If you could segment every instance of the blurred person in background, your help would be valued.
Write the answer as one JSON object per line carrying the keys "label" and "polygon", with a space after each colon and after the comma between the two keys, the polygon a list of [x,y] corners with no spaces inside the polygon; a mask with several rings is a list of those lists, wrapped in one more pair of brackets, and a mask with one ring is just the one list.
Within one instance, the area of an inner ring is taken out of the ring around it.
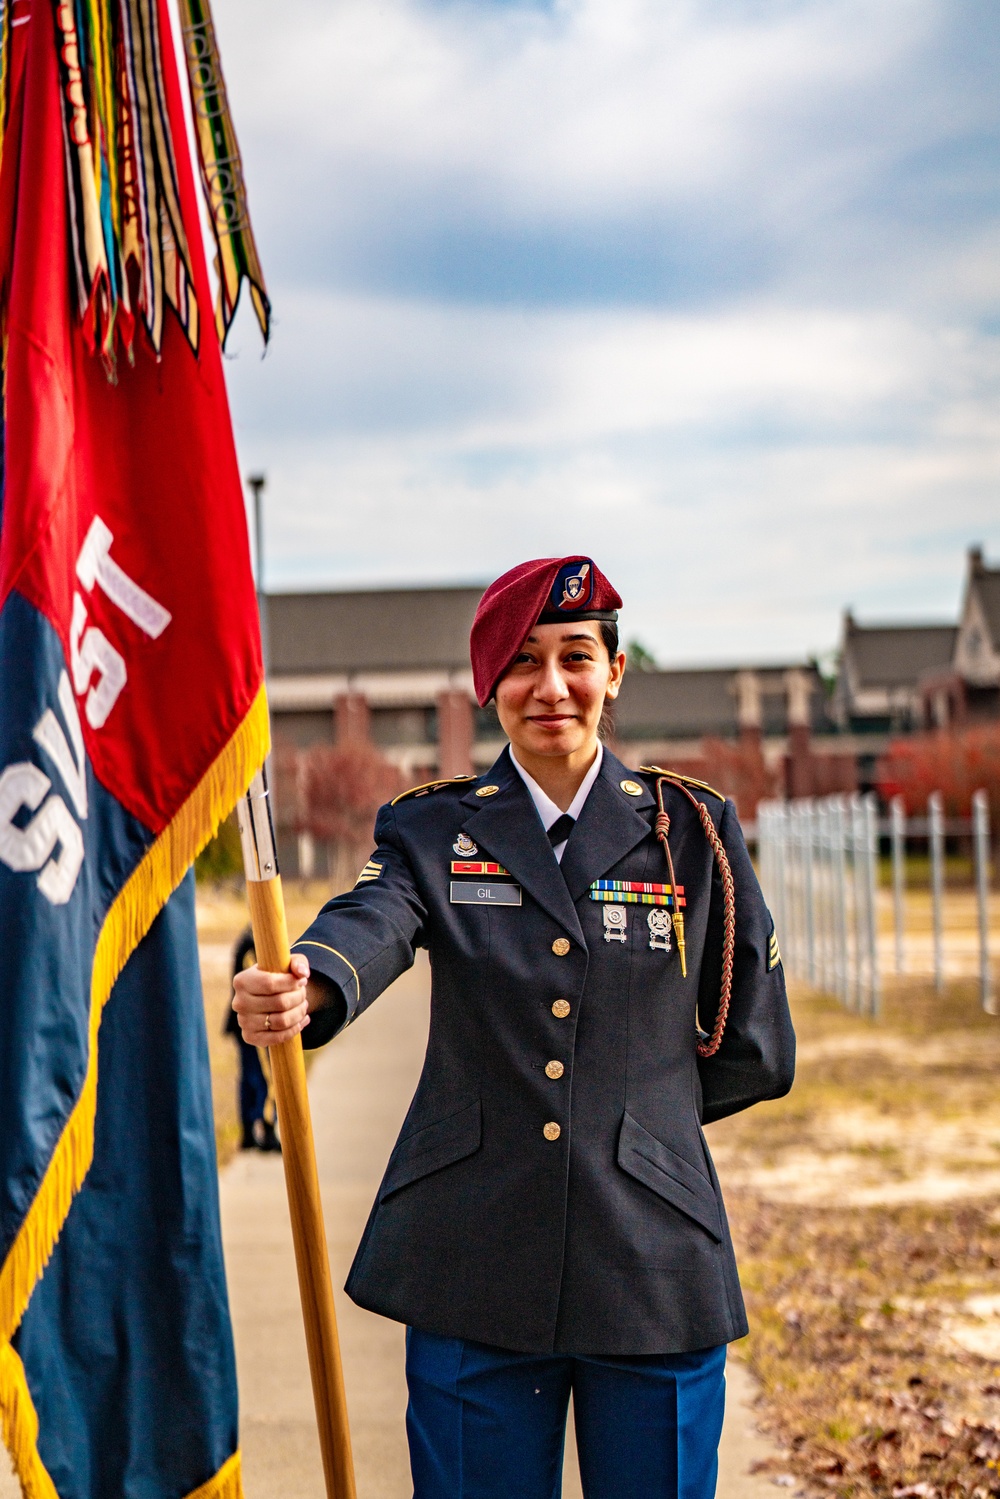
{"label": "blurred person in background", "polygon": [[[238,1046],[239,1064],[238,1103],[242,1129],[241,1150],[256,1149],[266,1152],[280,1152],[281,1147],[275,1127],[275,1105],[257,1047],[244,1039],[235,1010],[229,1008],[223,1033],[233,1036]],[[234,947],[232,973],[234,984],[236,976],[256,963],[252,929],[248,926],[240,935]]]}

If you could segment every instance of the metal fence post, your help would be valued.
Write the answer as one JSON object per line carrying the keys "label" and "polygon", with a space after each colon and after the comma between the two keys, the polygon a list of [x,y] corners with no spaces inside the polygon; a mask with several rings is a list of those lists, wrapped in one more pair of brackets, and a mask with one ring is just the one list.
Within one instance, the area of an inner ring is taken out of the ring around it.
{"label": "metal fence post", "polygon": [[763,850],[768,850],[766,857],[766,877],[765,891],[776,927],[781,917],[781,897],[778,891],[778,851],[775,845],[775,825],[774,802],[769,802],[757,812],[757,817],[764,817],[760,824],[760,848],[762,848],[762,875],[763,873]]}
{"label": "metal fence post", "polygon": [[835,866],[834,884],[836,939],[836,991],[842,1004],[847,1005],[849,1001],[849,963],[847,917],[847,802],[842,795],[834,799],[833,811]]}
{"label": "metal fence post", "polygon": [[760,802],[757,811],[759,877],[762,891],[776,925],[778,912],[775,896],[775,888],[774,855],[772,837],[771,806],[770,802]]}
{"label": "metal fence post", "polygon": [[769,814],[770,834],[772,842],[772,855],[774,863],[773,876],[776,901],[775,922],[779,924],[779,942],[781,953],[785,956],[788,941],[789,919],[786,880],[785,820],[786,808],[782,803],[772,803]]}
{"label": "metal fence post", "polygon": [[928,798],[929,834],[931,869],[934,984],[936,992],[941,993],[944,988],[943,931],[944,858],[944,833],[943,800],[940,792],[934,791]]}
{"label": "metal fence post", "polygon": [[815,837],[814,833],[815,807],[812,799],[801,803],[801,819],[804,872],[803,905],[804,903],[807,977],[811,988],[817,987],[815,898]]}
{"label": "metal fence post", "polygon": [[989,930],[988,907],[990,848],[989,807],[987,791],[981,789],[974,792],[972,800],[973,832],[978,913],[980,990],[982,1007],[987,1013],[997,1014],[996,998],[993,993],[989,951]]}
{"label": "metal fence post", "polygon": [[767,812],[767,803],[759,802],[757,809],[756,819],[757,825],[757,861],[759,882],[766,902],[770,902],[771,879],[769,869],[770,852],[768,841]]}
{"label": "metal fence post", "polygon": [[783,925],[781,918],[781,901],[776,836],[775,804],[770,801],[759,804],[758,811],[759,843],[761,866],[761,885],[777,931]]}
{"label": "metal fence post", "polygon": [[784,955],[787,920],[784,885],[784,864],[781,840],[781,805],[776,801],[768,802],[768,838],[770,849],[769,859],[770,864],[772,887],[768,894],[769,900],[773,901],[772,910],[781,945],[782,954]]}
{"label": "metal fence post", "polygon": [[852,901],[852,947],[853,969],[851,989],[852,993],[851,1007],[861,1013],[863,986],[862,958],[866,937],[865,902],[866,881],[864,867],[865,832],[863,803],[860,795],[854,794],[850,801],[850,847],[852,863],[851,897]]}
{"label": "metal fence post", "polygon": [[827,795],[823,800],[823,814],[820,823],[820,836],[823,846],[823,982],[829,994],[837,994],[837,934],[834,927],[834,799]]}
{"label": "metal fence post", "polygon": [[828,868],[829,839],[828,832],[829,814],[828,797],[815,803],[816,828],[818,944],[818,970],[820,987],[825,993],[833,992],[832,965],[829,938],[829,891]]}
{"label": "metal fence post", "polygon": [[786,807],[786,884],[789,912],[787,935],[789,948],[789,969],[797,977],[801,977],[801,946],[800,942],[801,894],[799,847],[799,817],[795,802],[789,802]]}
{"label": "metal fence post", "polygon": [[869,793],[865,800],[867,887],[866,894],[868,978],[868,1014],[874,1019],[878,1018],[880,1011],[880,983],[878,953],[878,927],[877,904],[878,876],[878,815],[877,800],[874,793]]}
{"label": "metal fence post", "polygon": [[905,912],[905,861],[906,817],[904,797],[898,795],[893,797],[890,805],[895,947],[895,973],[900,976],[905,970],[905,949],[904,934]]}

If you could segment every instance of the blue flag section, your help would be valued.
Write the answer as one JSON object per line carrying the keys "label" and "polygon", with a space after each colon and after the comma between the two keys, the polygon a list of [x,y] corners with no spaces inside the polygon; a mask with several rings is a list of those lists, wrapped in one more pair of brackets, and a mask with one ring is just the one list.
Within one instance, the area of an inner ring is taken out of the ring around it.
{"label": "blue flag section", "polygon": [[[11,593],[0,612],[0,942],[0,1002],[4,1019],[0,1039],[0,1256],[6,1261],[30,1212],[77,1100],[84,1092],[90,1058],[91,976],[98,936],[116,896],[153,841],[149,832],[95,779],[80,735],[80,720],[58,637],[47,619],[17,593]],[[4,1262],[0,1291],[5,1291],[9,1276]]]}
{"label": "blue flag section", "polygon": [[91,975],[99,938],[118,896],[153,844],[152,835],[96,781],[86,758],[60,643],[48,620],[15,592],[0,611],[0,656],[5,678],[0,703],[0,1037],[0,1250],[6,1262],[0,1288],[11,1289],[6,1271],[40,1200],[93,1070],[97,1078],[92,1160],[0,1366],[5,1430],[27,1493],[53,1499],[178,1499],[239,1494],[236,1377],[222,1254],[210,1073],[196,938],[193,873],[186,876],[132,952],[99,1013],[99,1066],[93,1068]]}
{"label": "blue flag section", "polygon": [[189,873],[131,957],[113,989],[102,1023],[93,1163],[15,1338],[39,1420],[38,1454],[61,1499],[155,1498],[165,1494],[188,1495],[221,1471],[237,1449],[236,1377],[221,1245],[212,1103],[194,918],[194,879]]}

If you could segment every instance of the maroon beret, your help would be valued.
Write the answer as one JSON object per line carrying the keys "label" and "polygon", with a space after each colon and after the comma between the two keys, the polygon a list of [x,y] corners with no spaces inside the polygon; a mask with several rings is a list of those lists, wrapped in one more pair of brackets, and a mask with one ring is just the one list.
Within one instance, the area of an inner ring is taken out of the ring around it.
{"label": "maroon beret", "polygon": [[536,623],[558,623],[570,618],[616,620],[621,598],[590,558],[581,556],[530,560],[515,567],[493,582],[483,595],[471,629],[470,648],[475,690],[481,707],[492,698],[496,685],[521,649]]}

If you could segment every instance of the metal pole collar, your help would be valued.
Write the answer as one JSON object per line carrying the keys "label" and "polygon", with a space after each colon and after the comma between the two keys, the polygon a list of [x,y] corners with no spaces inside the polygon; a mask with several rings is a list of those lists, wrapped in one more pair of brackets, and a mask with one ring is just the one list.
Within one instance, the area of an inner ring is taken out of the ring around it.
{"label": "metal pole collar", "polygon": [[237,816],[244,863],[245,877],[248,882],[260,883],[275,878],[279,872],[266,771],[263,767],[253,779],[246,795],[237,805]]}

